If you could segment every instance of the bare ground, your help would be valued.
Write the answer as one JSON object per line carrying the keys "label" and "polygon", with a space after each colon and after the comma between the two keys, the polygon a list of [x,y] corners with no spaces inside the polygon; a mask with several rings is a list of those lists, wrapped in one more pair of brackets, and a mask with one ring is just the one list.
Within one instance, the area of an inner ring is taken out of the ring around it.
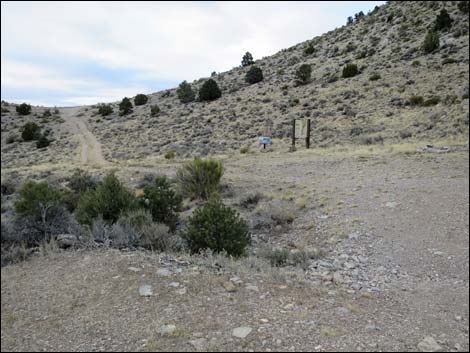
{"label": "bare ground", "polygon": [[78,136],[80,140],[80,160],[82,164],[96,164],[100,165],[108,163],[103,156],[101,144],[89,129],[85,120],[80,117],[79,114],[81,107],[71,107],[69,108],[61,108],[61,114],[66,124],[65,128],[73,134]]}
{"label": "bare ground", "polygon": [[[130,253],[107,250],[65,252],[34,258],[30,261],[2,269],[1,330],[2,350],[104,351],[109,350],[181,351],[194,350],[304,350],[339,350],[414,351],[425,336],[432,336],[443,350],[468,351],[469,287],[469,189],[468,152],[444,154],[383,154],[364,156],[326,156],[309,153],[252,155],[226,162],[226,180],[239,194],[260,191],[267,194],[273,190],[278,198],[294,193],[294,201],[302,195],[307,198],[307,205],[299,212],[291,228],[283,233],[269,233],[267,243],[274,245],[294,243],[318,245],[336,238],[338,252],[354,254],[361,248],[368,254],[367,272],[377,287],[373,290],[351,290],[350,284],[315,280],[315,269],[271,268],[256,257],[233,262],[220,258],[180,256],[191,264],[168,261],[179,257],[137,252]],[[232,330],[239,326],[249,326],[254,330],[244,339],[232,337]],[[236,292],[227,292],[222,284],[234,276],[240,277]],[[153,286],[154,296],[145,298],[139,296],[138,289],[143,283]],[[177,330],[170,335],[162,335],[158,332],[163,324],[174,324]],[[342,235],[358,230],[369,235],[352,241]],[[171,275],[164,278],[156,274],[159,268],[170,269]],[[329,200],[325,206],[319,208],[318,201],[322,196]],[[256,244],[262,244],[265,234],[257,234]],[[317,235],[308,225],[316,222]],[[127,269],[131,266],[142,269],[136,273]],[[396,275],[381,276],[381,271],[392,272]],[[179,287],[169,286],[176,281]]]}

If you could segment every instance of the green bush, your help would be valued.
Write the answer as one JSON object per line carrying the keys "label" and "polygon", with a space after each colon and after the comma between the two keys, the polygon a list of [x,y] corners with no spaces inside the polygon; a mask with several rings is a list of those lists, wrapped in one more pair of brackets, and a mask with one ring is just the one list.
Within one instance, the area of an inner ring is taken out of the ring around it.
{"label": "green bush", "polygon": [[438,97],[433,97],[431,98],[426,100],[421,104],[426,107],[436,105],[439,103],[440,103],[441,99]]}
{"label": "green bush", "polygon": [[98,183],[95,189],[90,189],[81,195],[76,211],[76,218],[81,224],[92,225],[94,220],[99,217],[109,223],[115,223],[121,215],[128,211],[136,208],[137,205],[135,195],[125,187],[118,179],[114,173],[110,173],[102,181]]}
{"label": "green bush", "polygon": [[2,178],[1,185],[1,196],[8,195],[12,195],[16,190],[16,182],[12,181],[14,180]]}
{"label": "green bush", "polygon": [[44,220],[54,214],[62,204],[62,195],[60,191],[52,186],[45,182],[41,182],[37,183],[30,180],[23,184],[19,191],[20,197],[14,204],[15,210],[19,215],[31,216],[37,220]]}
{"label": "green bush", "polygon": [[446,58],[442,61],[442,65],[453,64],[459,62],[456,59],[452,58]]}
{"label": "green bush", "polygon": [[375,81],[381,79],[381,75],[377,73],[373,73],[370,77],[369,80],[371,81]]}
{"label": "green bush", "polygon": [[274,249],[274,250],[266,252],[264,256],[265,256],[273,267],[281,267],[286,266],[289,260],[290,254],[288,250],[286,249]]}
{"label": "green bush", "polygon": [[240,149],[240,153],[243,154],[249,153],[249,147],[245,146]]}
{"label": "green bush", "polygon": [[426,53],[430,53],[438,49],[440,45],[440,41],[438,32],[433,31],[429,31],[426,36],[422,45],[422,50]]}
{"label": "green bush", "polygon": [[18,200],[14,202],[14,207],[16,212],[19,217],[17,220],[22,226],[28,228],[24,236],[18,235],[18,238],[22,238],[30,245],[37,245],[48,238],[51,232],[51,227],[52,223],[62,216],[61,212],[63,209],[63,195],[59,190],[45,182],[41,182],[37,183],[30,180],[23,184],[19,191],[20,196]]}
{"label": "green bush", "polygon": [[113,109],[111,105],[104,104],[100,104],[98,108],[98,112],[101,116],[105,116],[109,115],[113,113]]}
{"label": "green bush", "polygon": [[193,198],[198,198],[207,199],[214,193],[220,189],[220,180],[223,174],[223,167],[221,163],[211,159],[203,160],[195,156],[194,160],[183,165],[176,173],[176,178],[184,195]]}
{"label": "green bush", "polygon": [[242,59],[242,61],[241,63],[243,67],[248,66],[254,64],[254,61],[251,53],[247,52],[246,52]]}
{"label": "green bush", "polygon": [[41,134],[37,142],[36,143],[36,147],[39,149],[44,148],[49,146],[51,142],[47,137],[45,134]]}
{"label": "green bush", "polygon": [[252,66],[248,71],[246,74],[245,79],[245,81],[251,84],[254,84],[259,82],[263,80],[263,74],[262,70],[258,67],[256,66]]}
{"label": "green bush", "polygon": [[90,189],[94,189],[97,185],[97,181],[95,177],[94,177],[86,171],[81,169],[77,169],[72,175],[69,179],[67,186],[76,193],[80,194],[85,192]]}
{"label": "green bush", "polygon": [[311,66],[307,64],[302,64],[296,71],[296,77],[300,83],[304,84],[310,81],[312,69]]}
{"label": "green bush", "polygon": [[158,105],[153,105],[150,107],[151,111],[151,116],[153,117],[158,116],[161,110],[160,109]]}
{"label": "green bush", "polygon": [[119,105],[120,114],[122,115],[126,115],[132,112],[132,108],[133,106],[129,98],[125,97],[125,99],[124,97]]}
{"label": "green bush", "polygon": [[304,50],[304,54],[306,55],[310,55],[314,53],[315,51],[315,49],[312,44],[309,44]]}
{"label": "green bush", "polygon": [[52,114],[50,110],[51,109],[47,109],[43,112],[42,117],[43,118],[47,118],[52,116]]}
{"label": "green bush", "polygon": [[9,134],[7,138],[6,139],[6,143],[8,144],[15,143],[13,142],[17,141],[17,136],[13,134]]}
{"label": "green bush", "polygon": [[463,13],[469,14],[469,1],[459,1],[458,5],[458,9]]}
{"label": "green bush", "polygon": [[414,60],[411,64],[412,66],[417,67],[421,66],[421,62],[418,60]]}
{"label": "green bush", "polygon": [[134,99],[134,102],[135,106],[138,106],[146,104],[148,101],[148,96],[144,94],[137,94]]}
{"label": "green bush", "polygon": [[180,212],[182,207],[182,197],[172,189],[169,182],[165,176],[157,176],[153,184],[145,186],[142,204],[145,208],[149,210],[152,216],[153,221],[166,224],[171,231],[175,231],[178,220],[178,212]]}
{"label": "green bush", "polygon": [[171,159],[175,158],[176,155],[174,151],[167,151],[164,156],[165,159]]}
{"label": "green bush", "polygon": [[234,210],[226,206],[219,199],[211,199],[202,207],[197,209],[189,220],[188,225],[182,235],[183,239],[185,239],[191,252],[198,252],[205,249],[210,249],[216,252],[225,252],[229,255],[238,257],[244,254],[246,248],[251,242],[250,236],[246,222],[240,218],[238,213]]}
{"label": "green bush", "polygon": [[178,236],[170,234],[168,226],[160,223],[156,223],[152,221],[152,215],[147,211],[142,209],[138,209],[123,216],[118,220],[117,224],[113,225],[112,237],[118,235],[116,231],[120,228],[128,235],[129,243],[131,244],[124,244],[125,246],[132,245],[141,247],[155,251],[176,251],[181,249],[181,240]]}
{"label": "green bush", "polygon": [[434,29],[435,31],[439,31],[445,29],[450,29],[452,25],[453,20],[451,18],[446,9],[442,9],[438,15],[437,16],[434,23]]}
{"label": "green bush", "polygon": [[38,139],[41,135],[40,130],[40,128],[36,123],[32,122],[28,122],[20,129],[22,133],[21,136],[24,141],[30,141]]}
{"label": "green bush", "polygon": [[411,104],[413,106],[422,106],[424,102],[424,98],[422,96],[418,96],[414,95],[409,98],[410,105]]}
{"label": "green bush", "polygon": [[199,92],[199,100],[202,101],[210,101],[215,100],[221,97],[222,94],[216,82],[212,79],[208,79],[202,86]]}
{"label": "green bush", "polygon": [[343,68],[342,73],[342,77],[344,78],[348,78],[356,76],[359,72],[358,67],[356,64],[348,64]]}
{"label": "green bush", "polygon": [[168,225],[152,222],[152,217],[149,212],[143,209],[138,209],[129,212],[123,215],[112,225],[107,224],[101,219],[97,219],[94,223],[91,232],[93,241],[106,244],[112,247],[119,248],[134,248],[141,247],[152,250],[156,250],[169,252],[182,250],[182,239],[176,235],[169,233]]}
{"label": "green bush", "polygon": [[195,100],[195,94],[190,84],[185,81],[183,81],[179,86],[177,90],[177,95],[181,103],[187,103],[191,102]]}
{"label": "green bush", "polygon": [[27,103],[23,103],[17,106],[16,107],[16,111],[21,115],[27,115],[31,113],[31,105],[25,104]]}

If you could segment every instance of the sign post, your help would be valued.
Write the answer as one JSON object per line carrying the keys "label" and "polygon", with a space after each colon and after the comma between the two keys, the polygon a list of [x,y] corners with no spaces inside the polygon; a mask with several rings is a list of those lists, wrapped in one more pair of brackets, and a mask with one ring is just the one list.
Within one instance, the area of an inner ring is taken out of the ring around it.
{"label": "sign post", "polygon": [[262,136],[259,139],[259,144],[262,144],[263,145],[263,149],[266,149],[266,145],[270,145],[272,143],[270,137]]}
{"label": "sign post", "polygon": [[292,134],[292,146],[295,147],[296,130],[296,120],[294,119],[293,118]]}
{"label": "sign post", "polygon": [[309,149],[310,147],[310,127],[311,129],[310,119],[307,119],[307,125],[306,142],[306,148]]}
{"label": "sign post", "polygon": [[305,138],[306,144],[306,148],[309,149],[310,147],[310,137],[311,123],[310,119],[293,119],[292,136],[292,146],[296,147],[295,146],[295,142],[296,138]]}

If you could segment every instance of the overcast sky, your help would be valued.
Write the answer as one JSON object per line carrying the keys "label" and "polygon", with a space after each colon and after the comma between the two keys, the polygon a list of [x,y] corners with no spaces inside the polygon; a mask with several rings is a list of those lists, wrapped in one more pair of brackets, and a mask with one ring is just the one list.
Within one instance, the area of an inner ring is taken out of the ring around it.
{"label": "overcast sky", "polygon": [[141,93],[150,93],[177,86],[182,80],[192,81],[202,77],[208,77],[212,71],[221,72],[239,66],[244,52],[249,51],[258,59],[346,24],[347,17],[362,10],[366,13],[384,2],[371,1],[305,2],[141,2],[33,2],[1,1],[1,99],[11,102],[28,102],[35,105],[66,106],[115,101]]}

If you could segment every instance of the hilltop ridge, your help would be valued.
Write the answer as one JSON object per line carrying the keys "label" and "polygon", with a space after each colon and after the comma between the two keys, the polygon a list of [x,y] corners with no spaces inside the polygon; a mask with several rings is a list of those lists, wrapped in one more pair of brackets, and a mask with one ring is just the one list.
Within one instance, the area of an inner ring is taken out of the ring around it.
{"label": "hilltop ridge", "polygon": [[[256,147],[258,135],[270,133],[279,149],[289,143],[292,118],[310,118],[312,122],[312,147],[323,147],[341,144],[374,144],[453,139],[468,140],[469,111],[468,106],[469,55],[468,13],[461,10],[458,2],[440,1],[397,1],[387,3],[352,23],[255,61],[255,65],[263,70],[264,81],[250,85],[244,80],[248,67],[239,67],[212,76],[222,90],[222,97],[212,102],[193,102],[184,104],[179,101],[175,88],[148,95],[149,99],[145,105],[134,107],[131,114],[120,117],[118,103],[113,103],[114,112],[104,118],[97,114],[97,106],[82,106],[76,117],[85,121],[102,146],[104,157],[110,161],[141,159],[149,155],[162,155],[169,150],[181,157],[222,153],[237,151],[242,147]],[[27,156],[23,162],[22,154],[38,154],[34,161],[59,161],[56,150],[66,151],[64,155],[72,155],[78,146],[69,130],[60,127],[61,119],[40,119],[45,108],[34,108],[32,115],[21,117],[2,104],[2,151],[7,157],[1,166],[11,166],[10,156],[21,154],[18,162],[28,165]],[[54,133],[55,139],[47,152],[37,153],[33,147],[17,142],[5,146],[10,134],[17,135],[23,120],[37,120]],[[422,45],[426,35],[433,26],[437,15],[445,7],[452,20],[451,28],[439,31],[440,48],[430,53],[423,52]],[[308,84],[296,85],[295,72],[302,63],[312,66],[312,78]],[[350,78],[342,78],[342,68],[348,64],[357,64],[360,74]],[[190,84],[196,92],[208,78],[202,78]],[[149,108],[157,104],[161,112],[156,116],[151,116]]]}

